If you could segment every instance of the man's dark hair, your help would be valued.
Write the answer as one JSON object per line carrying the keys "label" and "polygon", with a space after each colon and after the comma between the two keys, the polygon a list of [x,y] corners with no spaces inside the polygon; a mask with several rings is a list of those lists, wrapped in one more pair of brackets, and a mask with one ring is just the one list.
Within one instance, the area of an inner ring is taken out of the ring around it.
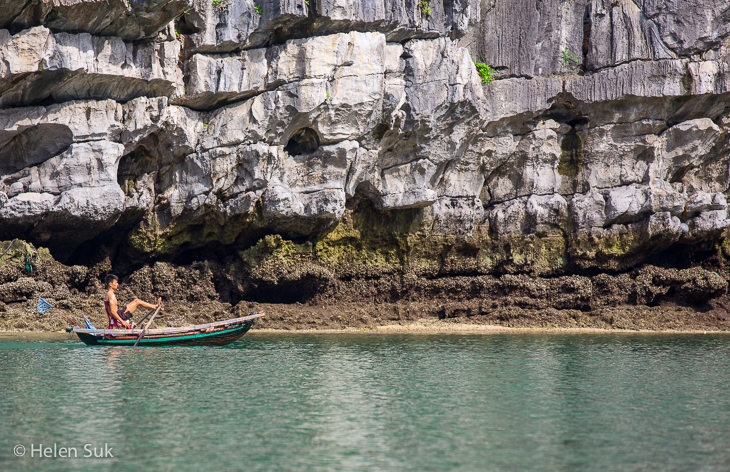
{"label": "man's dark hair", "polygon": [[107,288],[113,280],[116,280],[118,282],[119,282],[119,278],[115,275],[111,274],[109,274],[105,277],[105,281]]}

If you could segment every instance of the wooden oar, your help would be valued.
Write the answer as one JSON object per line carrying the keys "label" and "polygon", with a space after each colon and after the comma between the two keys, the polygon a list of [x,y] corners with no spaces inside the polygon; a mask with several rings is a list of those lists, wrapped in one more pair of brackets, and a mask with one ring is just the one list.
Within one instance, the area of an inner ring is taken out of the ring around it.
{"label": "wooden oar", "polygon": [[162,308],[162,304],[160,302],[160,304],[154,312],[154,313],[145,327],[140,334],[135,343],[133,347],[137,347],[138,344],[155,317],[161,309]]}
{"label": "wooden oar", "polygon": [[156,310],[154,309],[152,309],[141,319],[137,322],[135,323],[137,326],[142,325],[140,324]]}

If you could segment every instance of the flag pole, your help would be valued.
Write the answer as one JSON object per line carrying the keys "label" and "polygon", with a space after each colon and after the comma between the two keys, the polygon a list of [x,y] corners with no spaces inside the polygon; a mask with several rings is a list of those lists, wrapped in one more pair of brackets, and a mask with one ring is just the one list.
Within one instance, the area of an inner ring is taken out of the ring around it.
{"label": "flag pole", "polygon": [[52,308],[61,314],[75,325],[78,326],[79,326],[76,322],[64,314],[64,313],[52,306]]}
{"label": "flag pole", "polygon": [[39,298],[39,299],[37,311],[38,311],[43,314],[47,311],[46,307],[44,311],[42,308],[43,308],[42,302],[49,306],[48,307],[52,308],[62,315],[67,319],[73,323],[74,325],[79,326],[77,323],[62,312],[45,300],[40,297]]}

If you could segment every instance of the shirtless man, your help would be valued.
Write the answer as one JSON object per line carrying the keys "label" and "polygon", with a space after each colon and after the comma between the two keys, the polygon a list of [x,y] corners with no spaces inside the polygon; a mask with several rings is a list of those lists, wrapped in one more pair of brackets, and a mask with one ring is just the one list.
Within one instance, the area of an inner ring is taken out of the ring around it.
{"label": "shirtless man", "polygon": [[105,279],[108,291],[104,300],[105,307],[109,321],[109,329],[118,329],[122,328],[131,329],[130,323],[125,320],[131,320],[133,312],[140,306],[150,309],[155,309],[159,307],[161,303],[161,298],[158,298],[158,304],[154,305],[143,301],[139,299],[136,299],[127,305],[125,309],[118,309],[117,300],[114,291],[119,287],[119,280],[117,276],[109,273]]}

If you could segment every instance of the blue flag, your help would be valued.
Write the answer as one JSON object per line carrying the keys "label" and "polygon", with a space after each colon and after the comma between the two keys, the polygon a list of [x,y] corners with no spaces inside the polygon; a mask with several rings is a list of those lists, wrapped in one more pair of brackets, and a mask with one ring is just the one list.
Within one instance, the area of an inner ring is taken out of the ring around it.
{"label": "blue flag", "polygon": [[52,307],[52,305],[43,299],[39,297],[39,299],[37,309],[39,312],[43,314]]}
{"label": "blue flag", "polygon": [[86,316],[82,314],[86,329],[95,329],[94,325],[90,322]]}

